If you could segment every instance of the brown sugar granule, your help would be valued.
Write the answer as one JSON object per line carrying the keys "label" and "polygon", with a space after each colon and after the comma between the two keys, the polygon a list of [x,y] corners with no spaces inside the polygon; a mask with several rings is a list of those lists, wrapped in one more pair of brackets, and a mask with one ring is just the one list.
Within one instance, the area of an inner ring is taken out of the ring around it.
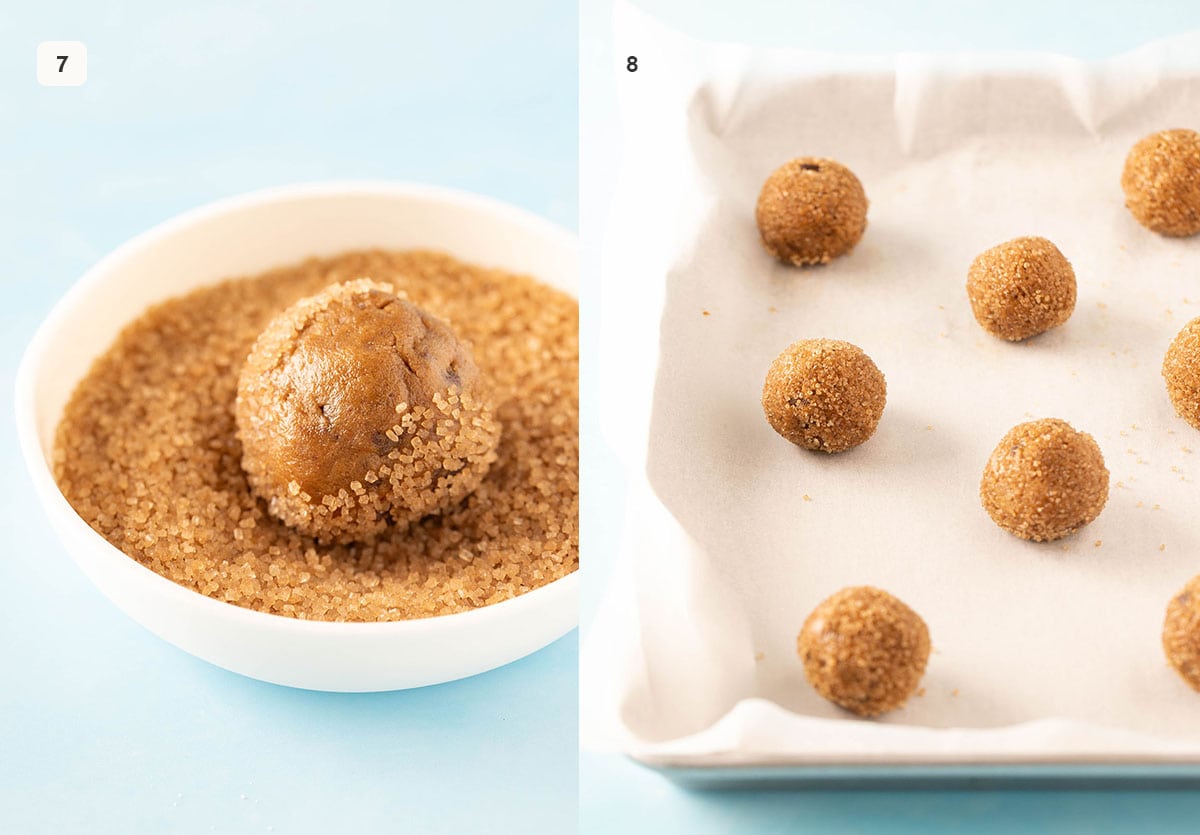
{"label": "brown sugar granule", "polygon": [[1162,634],[1162,644],[1168,662],[1193,689],[1200,691],[1200,575],[1189,580],[1186,584],[1170,601],[1167,607]]}
{"label": "brown sugar granule", "polygon": [[1186,324],[1172,341],[1164,357],[1162,372],[1170,399],[1178,415],[1195,428],[1200,429],[1200,316]]}
{"label": "brown sugar granule", "polygon": [[979,324],[992,335],[1011,341],[1023,340],[1065,323],[1073,312],[1076,301],[1076,278],[1070,263],[1053,243],[1042,237],[1021,237],[988,249],[975,258],[968,271],[967,294],[974,315]]}
{"label": "brown sugar granule", "polygon": [[863,586],[845,588],[820,603],[807,618],[798,636],[798,650],[808,680],[821,696],[841,707],[862,716],[876,716],[902,706],[917,689],[927,664],[931,646],[928,628],[920,616],[900,600],[878,588]]}
{"label": "brown sugar granule", "polygon": [[1104,508],[1108,495],[1109,474],[1098,446],[1090,434],[1077,431],[1064,421],[1056,419],[1042,419],[1019,424],[1007,433],[990,456],[981,479],[980,496],[984,508],[998,526],[1020,538],[1035,541],[1051,541],[1067,536],[1095,519]]}
{"label": "brown sugar granule", "polygon": [[873,361],[858,347],[848,342],[825,339],[799,340],[784,350],[771,364],[765,380],[762,396],[762,407],[769,423],[782,437],[804,448],[831,453],[847,450],[864,442],[872,436],[881,418],[886,401],[886,383],[883,375]]}
{"label": "brown sugar granule", "polygon": [[1136,142],[1126,158],[1121,180],[1127,207],[1138,222],[1150,230],[1165,236],[1186,237],[1200,232],[1200,133],[1187,129],[1171,129],[1152,134]]}
{"label": "brown sugar granule", "polygon": [[257,339],[239,375],[235,414],[250,489],[265,500],[271,514],[301,532],[326,541],[346,542],[371,538],[392,524],[403,525],[453,506],[478,486],[495,458],[500,429],[492,417],[491,400],[469,349],[444,322],[395,294],[391,286],[363,279],[332,286],[295,304],[274,318]]}
{"label": "brown sugar granule", "polygon": [[796,265],[823,264],[851,250],[861,238],[866,227],[868,202],[861,183],[851,170],[831,158],[800,157],[783,164],[768,177],[761,190],[756,207],[756,221],[764,248],[779,260]]}
{"label": "brown sugar granule", "polygon": [[[388,621],[460,612],[509,599],[571,573],[578,567],[578,307],[572,298],[527,277],[466,264],[439,253],[366,251],[307,261],[251,278],[225,281],[151,308],[127,327],[76,388],[58,427],[54,457],[56,478],[67,500],[94,529],[138,562],[188,588],[245,607],[309,620]],[[298,300],[362,275],[392,285],[418,307],[454,324],[458,335],[471,345],[480,373],[491,385],[495,420],[504,427],[495,462],[474,492],[444,513],[388,530],[370,543],[323,544],[275,519],[249,489],[233,416],[239,371],[252,346],[269,321]]]}

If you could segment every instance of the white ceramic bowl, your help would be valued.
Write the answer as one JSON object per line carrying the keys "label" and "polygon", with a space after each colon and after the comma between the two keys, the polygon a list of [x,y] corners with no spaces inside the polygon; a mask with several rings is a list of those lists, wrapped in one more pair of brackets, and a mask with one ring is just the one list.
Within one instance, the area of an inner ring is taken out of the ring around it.
{"label": "white ceramic bowl", "polygon": [[430,187],[380,183],[330,183],[271,189],[213,203],[166,222],[124,244],[89,270],[54,308],[28,347],[18,374],[15,398],[19,439],[37,491],[54,528],[75,561],[109,599],[147,629],[185,651],[228,670],[278,684],[311,689],[354,692],[402,689],[455,680],[506,664],[545,646],[577,625],[577,573],[510,600],[460,614],[390,623],[339,623],[303,621],[240,608],[183,588],[135,562],[92,530],[74,511],[55,484],[49,463],[55,428],[71,392],[97,356],[109,347],[121,328],[150,305],[228,276],[252,274],[309,257],[368,247],[441,249],[467,261],[532,274],[548,284],[577,295],[577,250],[574,236],[536,216],[486,198]]}

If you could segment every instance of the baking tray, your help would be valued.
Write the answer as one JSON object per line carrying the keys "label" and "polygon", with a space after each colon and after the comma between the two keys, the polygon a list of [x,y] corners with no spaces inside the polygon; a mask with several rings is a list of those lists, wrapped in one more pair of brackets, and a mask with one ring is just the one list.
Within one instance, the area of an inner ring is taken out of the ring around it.
{"label": "baking tray", "polygon": [[[695,43],[619,4],[615,52],[656,56],[636,85],[620,80],[624,163],[609,220],[602,273],[601,430],[624,463],[631,497],[613,583],[584,644],[582,717],[585,748],[615,748],[683,783],[888,781],[1191,782],[1200,772],[1200,700],[1166,667],[1156,640],[1166,601],[1200,566],[1194,485],[1200,437],[1174,416],[1156,368],[1169,340],[1200,308],[1200,241],[1162,239],[1137,226],[1121,204],[1119,170],[1132,141],[1153,130],[1188,124],[1200,111],[1200,38],[1185,35],[1097,65],[1049,55],[845,56]],[[913,605],[930,623],[935,650],[920,699],[878,722],[853,720],[812,693],[793,654],[795,634],[810,608],[838,587],[879,584]],[[1112,473],[1112,497],[1098,522],[1061,544],[1025,544],[994,528],[977,503],[978,476],[992,447],[1012,424],[1038,416],[1060,416],[1097,437]],[[889,405],[876,437],[852,453],[823,458],[788,448],[763,422],[756,397],[766,367],[779,349],[804,335],[844,338],[863,346],[889,377]],[[867,235],[850,256],[813,271],[780,266],[762,252],[752,221],[758,186],[776,164],[800,154],[837,157],[861,175],[871,202]],[[964,290],[966,267],[977,252],[1019,234],[1041,234],[1059,243],[1079,275],[1079,302],[1069,325],[1022,346],[993,341],[973,323]]]}

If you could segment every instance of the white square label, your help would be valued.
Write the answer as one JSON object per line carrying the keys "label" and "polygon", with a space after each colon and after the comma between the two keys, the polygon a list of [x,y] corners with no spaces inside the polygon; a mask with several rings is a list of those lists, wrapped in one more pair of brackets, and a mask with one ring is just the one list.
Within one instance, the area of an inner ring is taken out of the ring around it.
{"label": "white square label", "polygon": [[51,41],[40,43],[37,48],[37,79],[42,86],[78,86],[85,83],[87,76],[87,51],[84,43],[77,41]]}

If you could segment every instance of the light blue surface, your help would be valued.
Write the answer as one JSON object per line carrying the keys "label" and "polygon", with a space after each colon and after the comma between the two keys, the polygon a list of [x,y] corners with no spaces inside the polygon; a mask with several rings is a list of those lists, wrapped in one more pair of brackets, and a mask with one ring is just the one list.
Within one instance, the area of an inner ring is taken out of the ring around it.
{"label": "light blue surface", "polygon": [[[614,754],[584,754],[580,762],[582,833],[687,832],[696,835],[723,833],[1142,832],[1195,832],[1200,815],[1200,794],[1193,791],[853,791],[827,790],[699,793],[680,790],[660,775]],[[1161,0],[1155,3],[1107,0],[1082,5],[1013,0],[1004,3],[945,0],[915,4],[872,0],[838,3],[745,0],[734,2],[682,0],[634,0],[638,6],[688,34],[701,38],[860,53],[907,51],[1054,51],[1089,59],[1101,59],[1160,37],[1200,28],[1200,6],[1190,0]],[[613,56],[608,40],[610,0],[596,0],[582,5],[581,77],[582,205],[585,333],[595,325],[594,287],[607,203],[618,162],[619,126],[609,72],[624,56]],[[617,527],[611,521],[622,513],[622,491],[613,486],[620,473],[598,437],[585,386],[585,508],[585,585],[583,615],[585,636],[617,543]],[[595,365],[585,352],[584,374]]]}
{"label": "light blue surface", "polygon": [[[262,186],[329,178],[389,178],[453,186],[507,200],[573,228],[576,214],[576,10],[560,0],[510,0],[504,3],[240,2],[195,4],[70,2],[6,4],[0,12],[0,242],[4,302],[0,307],[0,460],[4,489],[0,518],[0,833],[339,832],[569,833],[576,823],[576,634],[502,670],[447,685],[394,694],[346,696],[288,690],[240,678],[187,656],[141,630],[102,598],[72,565],[29,495],[14,436],[10,393],[19,353],[50,306],[85,268],[125,239],[188,207]],[[34,49],[41,40],[83,40],[89,49],[89,81],[80,88],[41,88],[35,80]]]}

